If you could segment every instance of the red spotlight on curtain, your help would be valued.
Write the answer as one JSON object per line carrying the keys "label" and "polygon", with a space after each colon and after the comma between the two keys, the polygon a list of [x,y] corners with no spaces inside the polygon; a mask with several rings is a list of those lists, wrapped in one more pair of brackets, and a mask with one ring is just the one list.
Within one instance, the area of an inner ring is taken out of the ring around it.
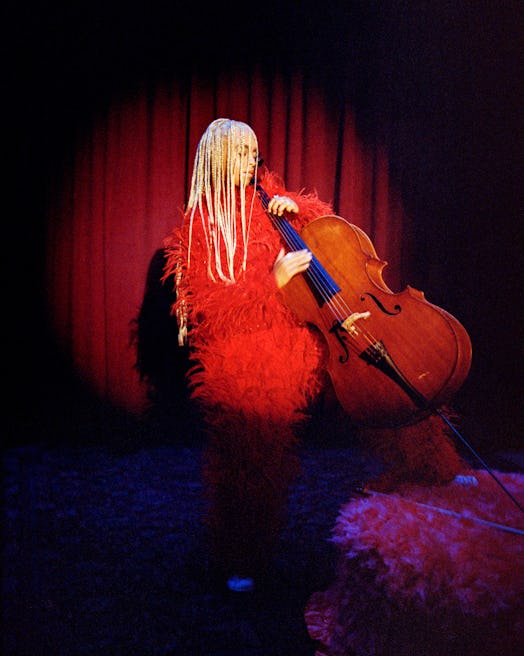
{"label": "red spotlight on curtain", "polygon": [[130,343],[130,323],[138,316],[150,261],[175,223],[180,220],[191,173],[192,159],[199,137],[209,122],[221,115],[245,121],[254,127],[265,162],[282,176],[290,189],[316,189],[322,198],[333,202],[336,212],[365,230],[374,242],[380,257],[390,262],[384,274],[393,291],[399,291],[402,232],[406,220],[397,198],[389,185],[387,157],[378,146],[366,144],[359,138],[351,110],[332,103],[320,87],[311,86],[303,75],[238,69],[212,77],[194,74],[187,79],[136,90],[132,97],[114,99],[79,137],[69,169],[63,171],[61,188],[49,209],[47,260],[49,317],[58,342],[69,355],[77,375],[101,397],[135,414],[144,408],[145,392],[134,369],[135,353]]}

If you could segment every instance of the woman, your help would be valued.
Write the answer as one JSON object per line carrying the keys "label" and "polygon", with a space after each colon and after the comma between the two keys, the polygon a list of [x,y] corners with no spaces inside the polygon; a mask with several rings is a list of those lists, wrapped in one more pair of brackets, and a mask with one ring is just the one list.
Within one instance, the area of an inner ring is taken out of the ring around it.
{"label": "woman", "polygon": [[[320,386],[321,347],[308,328],[299,325],[279,297],[279,289],[309,265],[311,255],[307,250],[285,254],[280,239],[250,182],[259,174],[257,136],[247,124],[220,118],[209,125],[197,147],[190,195],[184,224],[167,239],[168,258],[165,275],[175,274],[177,294],[174,310],[179,322],[179,343],[189,342],[193,360],[199,364],[189,372],[192,396],[200,404],[209,435],[203,470],[210,503],[209,522],[213,553],[230,581],[230,587],[251,587],[253,578],[263,571],[270,560],[282,522],[288,488],[299,467],[292,449],[296,441],[294,430]],[[289,194],[276,176],[265,170],[261,181],[270,198],[268,212],[281,216],[285,211],[297,229],[312,219],[333,210],[314,195]]]}
{"label": "woman", "polygon": [[308,407],[321,388],[323,373],[323,346],[316,334],[298,321],[282,301],[280,291],[293,276],[306,270],[312,258],[308,250],[286,253],[252,183],[258,177],[269,198],[267,212],[280,216],[285,212],[290,223],[298,230],[313,219],[334,211],[314,194],[289,193],[275,174],[258,168],[258,146],[256,134],[246,123],[218,118],[207,127],[197,148],[188,203],[183,222],[166,240],[167,258],[165,277],[174,276],[177,298],[172,309],[178,320],[180,345],[188,342],[195,365],[188,374],[192,397],[199,403],[210,438],[204,456],[203,472],[210,503],[208,519],[212,552],[231,589],[252,589],[254,580],[270,562],[283,519],[289,485],[298,471],[298,462],[293,450],[297,425],[307,416]]}

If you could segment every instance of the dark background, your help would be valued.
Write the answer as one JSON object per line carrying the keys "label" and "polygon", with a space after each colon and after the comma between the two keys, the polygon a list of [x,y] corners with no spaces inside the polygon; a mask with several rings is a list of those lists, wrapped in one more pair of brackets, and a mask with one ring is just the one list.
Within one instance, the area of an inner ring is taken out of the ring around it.
{"label": "dark background", "polygon": [[[251,59],[306,65],[313,79],[321,80],[335,97],[342,95],[354,106],[361,133],[368,139],[383,139],[387,145],[394,180],[413,219],[414,277],[408,282],[417,289],[431,289],[431,301],[458,316],[472,337],[474,358],[471,374],[455,402],[484,449],[522,446],[522,238],[522,124],[520,90],[522,80],[523,4],[518,2],[328,2],[215,4],[208,8],[196,3],[33,2],[7,4],[7,19],[4,23],[4,136],[8,144],[4,247],[7,264],[3,305],[8,330],[5,345],[8,404],[17,408],[9,439],[16,444],[38,439],[81,440],[78,423],[98,421],[101,439],[115,439],[114,422],[126,432],[129,420],[90,396],[70,374],[47,333],[43,263],[47,187],[69,156],[73,133],[92,114],[119,94],[128,94],[137,80],[170,79],[190,64],[209,69]],[[60,420],[60,404],[76,405],[79,416],[74,428]],[[46,405],[48,426],[35,426],[28,420],[35,406]],[[113,436],[103,436],[109,416]]]}

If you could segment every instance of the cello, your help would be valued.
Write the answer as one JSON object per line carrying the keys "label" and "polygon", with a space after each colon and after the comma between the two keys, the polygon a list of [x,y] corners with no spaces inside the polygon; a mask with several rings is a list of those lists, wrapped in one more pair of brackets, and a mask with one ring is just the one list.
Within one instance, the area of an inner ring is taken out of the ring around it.
{"label": "cello", "polygon": [[408,286],[400,293],[391,292],[383,279],[382,272],[387,262],[380,260],[370,239],[364,231],[337,215],[326,215],[313,220],[298,233],[285,218],[267,212],[270,198],[258,182],[252,181],[263,207],[287,247],[292,251],[308,249],[313,257],[307,270],[291,279],[281,290],[285,302],[296,315],[299,321],[313,326],[320,331],[327,346],[326,368],[339,403],[355,425],[372,428],[391,428],[417,422],[446,403],[461,386],[469,373],[472,354],[471,342],[467,331],[453,315],[425,300],[424,293]]}

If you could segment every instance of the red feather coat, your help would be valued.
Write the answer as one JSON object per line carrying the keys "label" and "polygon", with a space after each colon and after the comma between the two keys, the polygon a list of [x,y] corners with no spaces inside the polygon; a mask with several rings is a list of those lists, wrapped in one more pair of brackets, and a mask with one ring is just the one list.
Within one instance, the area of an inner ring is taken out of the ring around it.
{"label": "red feather coat", "polygon": [[[214,551],[227,569],[253,570],[267,560],[280,526],[289,484],[299,467],[291,449],[295,442],[293,426],[302,419],[311,400],[320,389],[322,349],[317,337],[305,326],[298,324],[293,314],[283,303],[273,275],[273,266],[282,244],[259,200],[255,198],[246,270],[234,284],[213,281],[208,278],[206,241],[199,215],[195,217],[191,242],[191,260],[188,268],[189,218],[165,241],[168,252],[166,275],[175,274],[180,263],[182,274],[173,311],[186,306],[188,313],[188,338],[193,359],[198,363],[188,374],[193,399],[198,402],[209,430],[209,445],[205,454],[204,473],[211,504],[209,519]],[[287,195],[296,201],[300,211],[289,220],[297,230],[318,216],[332,213],[332,208],[315,195],[289,193],[275,174],[266,173],[261,183],[269,195]],[[246,189],[247,207],[254,188]]]}

